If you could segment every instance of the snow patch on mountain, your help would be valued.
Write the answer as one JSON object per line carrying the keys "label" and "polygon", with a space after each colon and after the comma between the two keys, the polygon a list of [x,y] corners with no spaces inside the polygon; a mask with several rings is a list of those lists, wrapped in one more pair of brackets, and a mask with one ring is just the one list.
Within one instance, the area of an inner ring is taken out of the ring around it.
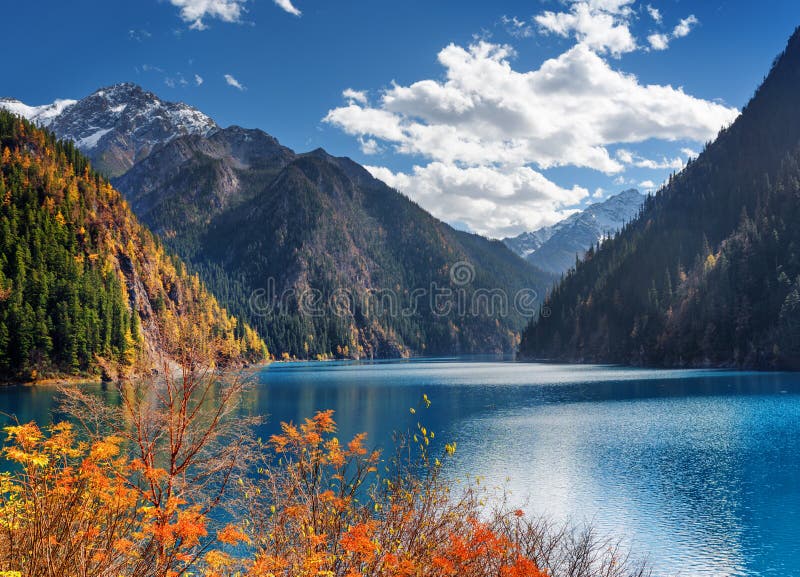
{"label": "snow patch on mountain", "polygon": [[99,129],[95,132],[75,142],[79,149],[86,151],[94,149],[98,144],[101,138],[110,132],[114,128],[107,128],[103,129]]}
{"label": "snow patch on mountain", "polygon": [[14,98],[0,98],[0,107],[42,126],[47,126],[59,115],[67,108],[75,104],[77,100],[59,99],[50,104],[35,106],[30,106]]}
{"label": "snow patch on mountain", "polygon": [[574,265],[576,255],[582,257],[588,248],[605,238],[614,234],[637,215],[646,197],[635,189],[630,189],[613,196],[602,202],[591,205],[584,210],[575,213],[554,225],[502,240],[510,249],[545,271],[557,274],[563,273]]}

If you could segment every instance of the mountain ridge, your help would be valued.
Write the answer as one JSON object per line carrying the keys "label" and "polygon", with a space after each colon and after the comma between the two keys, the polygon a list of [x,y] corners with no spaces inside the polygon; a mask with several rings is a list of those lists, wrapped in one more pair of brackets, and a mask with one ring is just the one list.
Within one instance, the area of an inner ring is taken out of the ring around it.
{"label": "mountain ridge", "polygon": [[[346,293],[351,302],[369,300],[372,292],[393,290],[398,306],[409,307],[409,294],[416,289],[450,285],[449,268],[464,260],[475,268],[475,281],[488,290],[496,288],[513,294],[525,288],[535,288],[542,295],[553,278],[525,263],[499,242],[460,233],[429,215],[419,206],[375,178],[353,160],[335,157],[320,149],[298,155],[259,130],[228,127],[208,137],[191,136],[178,138],[162,147],[115,182],[166,242],[191,262],[235,313],[248,319],[266,339],[271,350],[293,356],[403,356],[436,353],[479,352],[511,352],[525,320],[513,310],[508,317],[490,319],[488,328],[479,326],[476,318],[438,318],[427,304],[406,318],[377,317],[354,309],[338,319],[301,314],[297,301],[285,303],[280,315],[254,316],[248,303],[251,294],[270,285],[280,294],[288,291],[298,294],[316,291],[328,298],[337,291]],[[249,149],[236,143],[245,138],[265,144],[245,163],[242,158]],[[148,198],[158,199],[148,208]]]}
{"label": "mountain ridge", "polygon": [[156,147],[182,135],[189,134],[209,135],[220,128],[210,117],[183,102],[169,102],[133,83],[123,82],[102,88],[79,100],[57,100],[51,104],[39,106],[29,106],[16,99],[0,99],[0,108],[5,108],[55,132],[59,137],[75,142],[79,149],[90,158],[95,168],[109,177],[117,177],[125,172],[138,161],[146,157]]}

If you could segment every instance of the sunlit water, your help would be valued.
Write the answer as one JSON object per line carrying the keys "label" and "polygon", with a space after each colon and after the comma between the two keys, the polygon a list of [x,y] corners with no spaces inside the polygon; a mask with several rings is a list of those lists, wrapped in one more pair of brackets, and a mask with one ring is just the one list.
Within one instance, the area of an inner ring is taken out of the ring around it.
{"label": "sunlit water", "polygon": [[[658,575],[715,576],[751,575],[800,576],[800,374],[772,374],[717,371],[657,371],[588,366],[564,366],[451,360],[368,363],[302,363],[274,364],[257,375],[257,384],[247,396],[247,411],[270,417],[260,434],[266,436],[275,431],[280,421],[299,421],[319,409],[334,408],[343,436],[366,430],[373,444],[387,446],[394,431],[414,428],[418,420],[436,432],[437,443],[457,441],[458,447],[447,473],[456,478],[481,476],[489,486],[503,485],[531,513],[574,522],[591,522],[603,532],[625,538],[637,555],[647,555]],[[49,420],[53,400],[52,388],[0,388],[0,410],[27,419]],[[426,411],[420,406],[423,392],[434,404]]]}

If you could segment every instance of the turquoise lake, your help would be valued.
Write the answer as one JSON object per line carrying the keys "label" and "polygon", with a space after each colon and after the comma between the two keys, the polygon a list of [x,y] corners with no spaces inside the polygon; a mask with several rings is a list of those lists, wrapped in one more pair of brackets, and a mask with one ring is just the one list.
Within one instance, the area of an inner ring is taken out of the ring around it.
{"label": "turquoise lake", "polygon": [[[760,373],[706,370],[670,371],[594,366],[551,365],[443,359],[364,363],[276,363],[259,372],[246,400],[246,411],[269,416],[260,434],[267,437],[285,420],[299,421],[321,409],[334,408],[342,437],[366,430],[372,445],[386,447],[395,431],[416,427],[417,420],[436,432],[437,443],[456,441],[459,449],[447,465],[447,474],[455,478],[480,476],[489,487],[504,486],[528,512],[575,523],[591,522],[603,533],[622,538],[638,557],[647,556],[658,575],[707,576],[800,576],[800,373]],[[49,421],[54,402],[53,387],[9,387],[0,389],[0,410],[26,420]],[[433,404],[427,411],[421,407],[422,394],[427,394]],[[89,385],[102,393],[101,385]]]}

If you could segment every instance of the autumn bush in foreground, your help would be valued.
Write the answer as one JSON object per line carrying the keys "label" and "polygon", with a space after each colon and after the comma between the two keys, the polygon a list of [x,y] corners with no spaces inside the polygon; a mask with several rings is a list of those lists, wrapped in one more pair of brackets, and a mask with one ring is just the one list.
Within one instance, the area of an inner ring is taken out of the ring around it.
{"label": "autumn bush in foreground", "polygon": [[[418,423],[415,431],[398,438],[393,456],[383,461],[379,452],[367,450],[364,435],[358,435],[345,444],[338,439],[332,411],[323,411],[298,426],[284,423],[280,434],[273,436],[258,454],[257,471],[242,485],[240,498],[231,501],[243,518],[235,538],[248,546],[247,574],[256,577],[310,575],[345,577],[429,577],[604,576],[645,575],[644,567],[630,563],[622,550],[613,542],[596,538],[591,530],[577,531],[549,525],[545,520],[527,518],[522,511],[504,506],[501,495],[489,495],[473,483],[460,488],[442,476],[442,461],[428,452],[435,434]],[[443,460],[455,451],[455,444],[447,444],[439,457]]]}
{"label": "autumn bush in foreground", "polygon": [[381,454],[366,450],[362,434],[343,444],[336,438],[332,411],[324,411],[298,426],[283,424],[282,433],[271,438],[268,446],[280,458],[276,467],[268,450],[257,475],[248,483],[240,502],[247,512],[242,540],[250,544],[254,554],[247,570],[253,576],[289,575],[372,576],[537,576],[545,574],[521,546],[522,514],[512,513],[504,526],[495,521],[482,521],[474,493],[467,491],[456,497],[440,478],[438,462],[428,463],[427,455],[430,433],[420,425],[411,446],[401,444],[388,469],[392,474],[382,479],[377,475]]}
{"label": "autumn bush in foreground", "polygon": [[[442,479],[438,462],[429,463],[425,448],[433,434],[419,426],[416,444],[399,443],[396,455],[385,464],[378,453],[365,449],[363,434],[343,444],[336,437],[332,411],[320,412],[299,426],[283,424],[282,433],[271,438],[253,464],[253,473],[237,482],[239,495],[230,495],[231,510],[238,512],[233,521],[218,527],[207,509],[181,496],[157,502],[150,487],[166,481],[171,473],[130,457],[123,436],[113,435],[91,442],[79,441],[72,425],[62,422],[43,431],[33,423],[6,427],[7,443],[3,455],[19,468],[0,477],[0,570],[27,576],[106,575],[214,575],[354,577],[359,576],[501,577],[555,575],[640,575],[644,571],[630,565],[617,550],[585,533],[555,531],[515,510],[487,509],[481,505],[482,494],[472,487],[456,491]],[[379,469],[394,472],[380,477]]]}
{"label": "autumn bush in foreground", "polygon": [[230,482],[245,463],[243,447],[247,421],[230,418],[241,385],[234,379],[216,379],[209,368],[187,364],[183,370],[154,382],[120,386],[118,406],[105,405],[99,398],[69,389],[64,406],[72,411],[74,424],[62,421],[43,430],[33,422],[5,427],[6,445],[3,450],[7,472],[0,475],[0,577],[18,574],[22,576],[167,576],[196,571],[216,542],[210,535],[211,512],[218,506]]}
{"label": "autumn bush in foreground", "polygon": [[615,543],[596,538],[592,532],[551,526],[503,505],[502,497],[485,506],[487,495],[474,484],[454,485],[442,474],[444,460],[455,452],[455,444],[446,444],[441,454],[431,455],[434,434],[418,422],[414,431],[399,437],[390,456],[367,448],[365,434],[343,441],[338,438],[332,410],[320,412],[298,425],[283,423],[280,433],[261,443],[250,438],[253,422],[238,417],[243,383],[230,375],[217,375],[207,363],[198,363],[196,351],[204,349],[183,338],[188,347],[176,352],[180,370],[172,370],[165,364],[159,376],[148,382],[120,385],[114,405],[75,389],[66,389],[64,407],[72,419],[42,429],[34,423],[6,426],[0,492],[0,577],[167,577],[183,575],[262,577],[450,577],[631,576],[645,574],[642,568],[629,563]]}

